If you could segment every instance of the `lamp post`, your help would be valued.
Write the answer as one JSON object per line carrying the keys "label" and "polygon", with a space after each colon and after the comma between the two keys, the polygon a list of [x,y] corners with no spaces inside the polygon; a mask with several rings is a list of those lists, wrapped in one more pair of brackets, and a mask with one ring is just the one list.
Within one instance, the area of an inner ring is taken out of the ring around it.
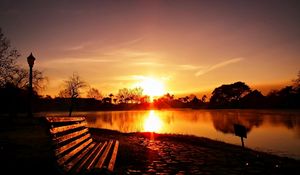
{"label": "lamp post", "polygon": [[32,69],[34,64],[35,58],[32,54],[32,53],[27,57],[27,61],[30,69],[29,74],[29,97],[28,112],[28,116],[31,117],[32,117],[32,97],[33,93],[32,84]]}

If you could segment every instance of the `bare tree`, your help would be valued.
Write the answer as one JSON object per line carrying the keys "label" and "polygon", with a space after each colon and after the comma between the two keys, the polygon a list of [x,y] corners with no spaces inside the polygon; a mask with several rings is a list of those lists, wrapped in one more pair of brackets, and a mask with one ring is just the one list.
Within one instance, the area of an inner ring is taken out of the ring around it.
{"label": "bare tree", "polygon": [[143,93],[143,89],[140,87],[135,87],[137,88],[129,89],[127,88],[119,89],[119,91],[117,95],[117,99],[118,98],[120,103],[140,103],[140,101],[142,97]]}
{"label": "bare tree", "polygon": [[122,103],[127,103],[128,101],[129,95],[130,97],[130,93],[129,89],[125,88],[121,89],[119,89],[119,91],[117,95],[118,99],[119,97],[119,102]]}
{"label": "bare tree", "polygon": [[89,98],[93,98],[99,100],[100,100],[104,97],[103,96],[98,90],[99,89],[91,88],[90,88],[87,93],[87,97]]}
{"label": "bare tree", "polygon": [[[20,69],[15,69],[14,74],[13,73],[11,79],[9,82],[14,86],[19,88],[24,89],[28,88],[29,84],[29,71],[23,68],[18,68]],[[34,91],[39,91],[45,89],[46,86],[48,82],[48,78],[44,76],[42,72],[38,70],[34,70],[33,73],[33,87]]]}
{"label": "bare tree", "polygon": [[135,103],[140,103],[141,101],[141,99],[143,95],[143,89],[141,87],[137,87],[135,88],[134,88],[130,90],[131,94],[131,98],[134,104]]}
{"label": "bare tree", "polygon": [[6,38],[2,32],[2,30],[0,27],[0,87],[4,87],[5,86],[12,81],[11,80],[12,74],[13,76],[15,72],[18,67],[16,63],[17,60],[20,56],[19,52],[16,49],[12,48],[11,47],[10,41]]}
{"label": "bare tree", "polygon": [[59,97],[65,98],[69,98],[71,101],[70,103],[69,116],[71,116],[73,109],[74,104],[76,99],[79,97],[80,97],[81,92],[79,91],[83,88],[86,87],[86,83],[83,81],[81,79],[77,73],[73,73],[73,75],[67,80],[66,80],[64,85],[64,89],[59,92]]}
{"label": "bare tree", "polygon": [[[10,41],[6,38],[2,32],[1,27],[0,30],[0,87],[4,87],[8,85],[11,85],[18,88],[24,89],[28,88],[29,82],[29,74],[28,70],[25,69],[20,67],[16,64],[17,60],[20,56],[19,52],[14,48],[11,47]],[[47,77],[44,76],[43,73],[37,70],[33,70],[33,87],[36,92],[45,88],[48,81]]]}

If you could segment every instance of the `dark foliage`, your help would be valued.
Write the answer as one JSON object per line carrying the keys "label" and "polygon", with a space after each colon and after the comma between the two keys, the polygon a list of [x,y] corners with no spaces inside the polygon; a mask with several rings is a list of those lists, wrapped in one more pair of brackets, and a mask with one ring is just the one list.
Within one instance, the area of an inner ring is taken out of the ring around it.
{"label": "dark foliage", "polygon": [[212,92],[212,96],[210,100],[210,105],[211,107],[220,108],[232,108],[239,107],[240,103],[240,100],[249,93],[251,92],[249,86],[247,85],[243,82],[235,82],[237,83],[223,85],[219,87],[218,87]]}
{"label": "dark foliage", "polygon": [[[298,83],[293,86],[287,86],[279,90],[274,90],[270,92],[267,96],[262,95],[258,90],[251,90],[247,84],[241,82],[237,82],[232,84],[227,85],[223,85],[217,88],[213,91],[212,96],[209,103],[209,108],[293,108],[300,109],[300,90],[299,92],[300,87]],[[299,82],[299,74],[298,79],[293,82]]]}

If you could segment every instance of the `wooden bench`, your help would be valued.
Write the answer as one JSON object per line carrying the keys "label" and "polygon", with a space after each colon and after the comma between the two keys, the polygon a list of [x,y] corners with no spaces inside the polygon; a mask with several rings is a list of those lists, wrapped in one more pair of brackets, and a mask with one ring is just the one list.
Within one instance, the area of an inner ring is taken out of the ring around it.
{"label": "wooden bench", "polygon": [[70,174],[87,173],[96,170],[103,170],[113,172],[118,150],[119,142],[118,140],[111,140],[103,142],[104,143],[94,141],[89,132],[85,118],[86,117],[45,117],[48,124],[52,142],[54,156],[57,163],[58,167],[63,174]]}

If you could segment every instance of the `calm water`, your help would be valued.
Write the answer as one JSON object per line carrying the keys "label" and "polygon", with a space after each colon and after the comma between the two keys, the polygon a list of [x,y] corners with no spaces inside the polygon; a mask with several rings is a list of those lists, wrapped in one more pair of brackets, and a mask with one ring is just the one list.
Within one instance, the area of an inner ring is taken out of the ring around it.
{"label": "calm water", "polygon": [[[240,138],[235,136],[233,126],[236,123],[244,125],[247,129],[247,139],[245,139],[245,146],[255,149],[269,152],[284,156],[300,159],[300,111],[259,110],[150,110],[146,111],[119,111],[97,112],[86,112],[76,113],[73,115],[83,115],[87,117],[89,127],[102,128],[117,130],[123,132],[152,131],[159,133],[168,133],[187,134],[206,137],[217,140],[240,145],[241,143]],[[47,116],[54,115],[66,115],[66,113],[48,113]]]}

